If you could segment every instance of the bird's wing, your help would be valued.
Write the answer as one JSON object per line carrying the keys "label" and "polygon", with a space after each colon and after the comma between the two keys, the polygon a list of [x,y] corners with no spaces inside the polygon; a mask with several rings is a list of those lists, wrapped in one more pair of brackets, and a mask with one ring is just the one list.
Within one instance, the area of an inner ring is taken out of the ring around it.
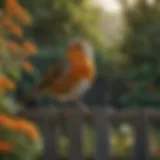
{"label": "bird's wing", "polygon": [[40,91],[42,88],[42,91],[45,87],[46,89],[48,85],[49,87],[52,82],[53,84],[53,81],[58,79],[59,77],[63,76],[67,68],[67,64],[65,60],[62,60],[60,61],[56,64],[54,68],[45,75],[44,79],[42,79],[38,85],[34,90],[35,91]]}

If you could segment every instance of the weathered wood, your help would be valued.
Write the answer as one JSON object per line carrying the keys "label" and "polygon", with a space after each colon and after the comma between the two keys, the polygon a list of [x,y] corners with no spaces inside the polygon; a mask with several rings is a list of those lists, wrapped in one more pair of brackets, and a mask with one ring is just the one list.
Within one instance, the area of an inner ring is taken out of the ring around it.
{"label": "weathered wood", "polygon": [[40,128],[43,136],[44,142],[44,148],[43,159],[46,160],[54,160],[58,159],[57,148],[58,150],[57,141],[58,137],[57,132],[57,128],[56,124],[55,119],[48,119],[47,117],[43,119],[41,119],[41,121],[38,125]]}
{"label": "weathered wood", "polygon": [[38,118],[36,119],[42,118],[42,119],[46,117],[50,118],[55,117],[57,117],[59,113],[57,109],[53,107],[54,108],[50,108],[44,107],[45,108],[35,109],[34,109],[30,111],[31,110],[26,110],[17,114],[19,117],[34,118]]}
{"label": "weathered wood", "polygon": [[134,160],[149,160],[150,156],[149,151],[149,124],[148,113],[144,111],[138,113],[134,123],[135,125],[135,139],[133,156]]}
{"label": "weathered wood", "polygon": [[41,109],[33,111],[34,112],[27,111],[17,114],[21,117],[24,117],[34,121],[40,128],[42,132],[45,144],[44,156],[44,160],[57,160],[57,133],[56,128],[57,122],[54,120],[59,116],[61,112],[65,111],[64,112],[69,115],[67,122],[68,133],[70,141],[69,160],[83,160],[84,158],[82,152],[82,139],[81,141],[82,135],[82,119],[88,118],[94,120],[95,120],[96,144],[96,160],[110,160],[111,154],[110,156],[109,131],[109,122],[114,122],[127,121],[132,122],[135,127],[135,142],[133,148],[133,160],[148,160],[150,155],[149,154],[149,126],[150,122],[155,121],[160,121],[160,112],[152,110],[143,111],[135,110],[124,110],[119,112],[107,113],[107,108],[92,109],[95,111],[85,115],[81,114],[78,110],[74,109],[67,109],[63,110],[63,109],[59,110],[59,109],[50,108],[48,109]]}
{"label": "weathered wood", "polygon": [[108,117],[106,109],[99,109],[101,110],[96,110],[95,115],[95,124],[96,140],[96,160],[110,160],[111,157],[110,152],[110,145],[109,141],[110,137],[109,128],[109,117]]}
{"label": "weathered wood", "polygon": [[[30,118],[29,117],[39,118],[40,117],[53,117],[58,116],[61,112],[65,112],[72,113],[73,110],[70,108],[59,109],[53,108],[48,108],[44,107],[44,108],[32,110],[33,111],[24,111],[20,113],[18,113],[18,116],[26,117]],[[115,112],[110,114],[110,120],[115,121],[134,121],[137,114],[139,114],[139,110],[121,110],[123,111]],[[160,121],[160,112],[159,112],[152,110],[147,110],[148,114],[148,118],[151,120],[158,121]],[[89,117],[94,119],[94,115],[95,116],[93,112],[88,113],[90,114],[86,114],[82,115],[85,117]],[[99,108],[103,110],[107,110],[103,108],[101,107]],[[98,107],[94,109],[92,110],[97,110]]]}
{"label": "weathered wood", "polygon": [[70,113],[67,121],[68,132],[69,140],[70,138],[69,154],[69,160],[82,160],[84,159],[83,155],[82,144],[82,116],[78,109],[74,109],[72,113]]}
{"label": "weathered wood", "polygon": [[149,110],[147,111],[148,113],[148,117],[150,121],[154,122],[159,121],[160,123],[160,112],[155,110]]}
{"label": "weathered wood", "polygon": [[[53,108],[45,108],[44,106],[44,108],[32,110],[33,111],[24,111],[20,113],[18,113],[18,116],[22,117],[26,117],[30,118],[35,117],[33,118],[48,117],[55,117],[57,116],[62,112],[72,113],[73,110],[70,108],[59,109]],[[134,121],[136,116],[139,112],[139,110],[121,110],[123,111],[113,112],[115,113],[110,113],[110,120],[115,121]],[[160,112],[159,112],[152,110],[147,110],[149,119],[151,120],[160,121]],[[93,119],[94,119],[94,115],[95,116],[93,112],[88,113],[87,115],[87,113],[83,115],[85,119],[86,116],[87,117]],[[100,109],[104,110],[108,110],[106,109],[105,109],[101,107],[100,108]],[[93,110],[97,110],[96,108],[94,109],[93,107]]]}

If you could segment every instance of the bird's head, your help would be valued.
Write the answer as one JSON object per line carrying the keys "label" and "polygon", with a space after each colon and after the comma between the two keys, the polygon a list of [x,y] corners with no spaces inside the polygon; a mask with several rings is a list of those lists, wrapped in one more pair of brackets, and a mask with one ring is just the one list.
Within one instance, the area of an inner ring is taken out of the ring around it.
{"label": "bird's head", "polygon": [[71,42],[68,47],[67,54],[68,55],[66,55],[69,60],[73,61],[87,59],[92,61],[94,58],[94,54],[92,46],[89,44],[90,43],[84,40],[76,40],[72,42]]}

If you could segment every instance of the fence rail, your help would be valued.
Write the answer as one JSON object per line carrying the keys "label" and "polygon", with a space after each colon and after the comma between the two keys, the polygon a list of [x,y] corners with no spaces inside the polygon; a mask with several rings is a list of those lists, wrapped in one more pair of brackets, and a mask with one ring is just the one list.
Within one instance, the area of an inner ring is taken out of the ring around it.
{"label": "fence rail", "polygon": [[96,153],[94,159],[97,160],[112,160],[113,158],[111,154],[110,140],[110,123],[113,122],[127,121],[132,123],[134,127],[135,132],[134,139],[135,137],[133,148],[133,155],[128,159],[139,160],[148,160],[152,157],[150,155],[149,134],[149,130],[151,122],[160,122],[160,112],[148,110],[131,111],[111,112],[103,108],[99,109],[94,109],[91,113],[87,114],[82,113],[76,109],[66,109],[62,110],[52,109],[42,109],[35,111],[29,112],[29,110],[18,115],[29,119],[35,122],[40,128],[44,137],[45,146],[44,149],[44,155],[43,160],[54,160],[58,159],[57,148],[57,144],[58,134],[57,130],[58,122],[58,118],[63,114],[68,115],[66,119],[67,123],[68,134],[70,141],[69,151],[69,155],[68,160],[83,160],[84,158],[82,148],[82,124],[85,118],[90,119],[94,121],[94,127],[96,135]]}

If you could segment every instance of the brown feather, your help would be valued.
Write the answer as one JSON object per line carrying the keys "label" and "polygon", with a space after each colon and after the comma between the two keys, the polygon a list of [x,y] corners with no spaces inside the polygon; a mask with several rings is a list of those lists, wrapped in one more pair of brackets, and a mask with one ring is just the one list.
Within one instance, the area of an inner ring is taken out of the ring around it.
{"label": "brown feather", "polygon": [[62,70],[64,69],[64,60],[60,60],[62,61],[59,61],[53,69],[48,72],[38,85],[39,86],[37,86],[33,89],[33,93],[41,92],[42,91],[47,88],[51,86],[52,82],[57,79],[63,74]]}

